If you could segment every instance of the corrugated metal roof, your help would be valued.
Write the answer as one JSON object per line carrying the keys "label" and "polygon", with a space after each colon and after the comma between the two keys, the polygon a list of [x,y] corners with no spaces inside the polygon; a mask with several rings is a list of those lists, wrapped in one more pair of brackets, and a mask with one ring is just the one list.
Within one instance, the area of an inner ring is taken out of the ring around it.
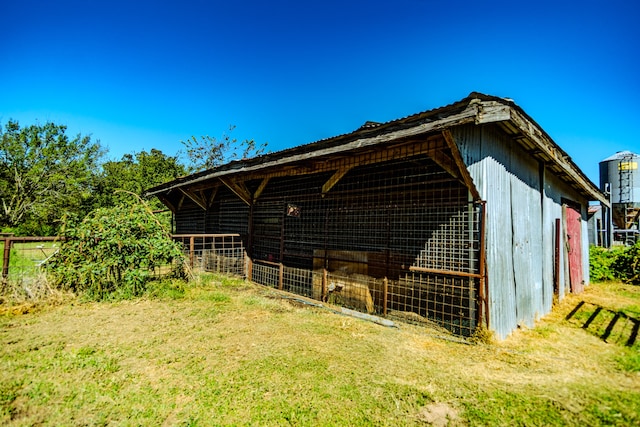
{"label": "corrugated metal roof", "polygon": [[608,206],[608,199],[584,174],[571,159],[551,138],[542,128],[511,100],[474,92],[465,98],[448,105],[383,123],[368,122],[353,132],[244,160],[234,161],[210,170],[201,172],[165,183],[147,190],[145,195],[154,195],[176,188],[233,174],[255,172],[298,162],[319,159],[332,154],[345,153],[365,147],[385,143],[395,139],[424,134],[438,132],[451,127],[470,123],[478,125],[492,123],[500,124],[505,131],[513,135],[515,141],[523,146],[531,155],[540,159],[555,173],[563,178],[591,200],[597,200]]}
{"label": "corrugated metal roof", "polygon": [[593,214],[601,210],[602,207],[599,205],[589,205],[588,208],[588,214]]}
{"label": "corrugated metal roof", "polygon": [[633,153],[629,151],[620,151],[615,154],[603,160],[602,161],[602,162],[606,162],[616,160],[622,160],[629,157],[636,158],[640,157],[640,155]]}

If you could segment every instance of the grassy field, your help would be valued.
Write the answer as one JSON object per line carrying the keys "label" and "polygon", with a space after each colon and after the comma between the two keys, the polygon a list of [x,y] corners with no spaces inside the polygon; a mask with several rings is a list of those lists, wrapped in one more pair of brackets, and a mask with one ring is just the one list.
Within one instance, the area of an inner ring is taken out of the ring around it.
{"label": "grassy field", "polygon": [[83,303],[75,299],[57,306],[32,307],[22,310],[6,306],[0,320],[0,425],[17,426],[44,425],[148,425],[153,426],[268,425],[372,425],[381,426],[510,425],[534,426],[561,425],[640,425],[640,348],[610,343],[564,318],[581,300],[640,316],[640,288],[618,284],[590,285],[584,294],[567,298],[533,329],[516,331],[506,342],[473,345],[445,335],[440,331],[401,324],[393,329],[282,298],[272,290],[237,280],[214,276],[190,285],[162,285],[151,291],[154,297],[116,303]]}

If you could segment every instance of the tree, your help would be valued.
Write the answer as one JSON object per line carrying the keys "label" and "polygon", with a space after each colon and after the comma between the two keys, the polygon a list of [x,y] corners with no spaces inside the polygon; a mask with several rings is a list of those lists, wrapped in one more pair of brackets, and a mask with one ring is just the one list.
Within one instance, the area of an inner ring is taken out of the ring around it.
{"label": "tree", "polygon": [[71,139],[65,134],[67,127],[49,122],[43,125],[37,124],[21,128],[18,122],[10,120],[6,125],[4,132],[0,130],[0,226],[25,234],[51,234],[56,232],[61,218],[66,215],[83,215],[88,211],[99,161],[104,153],[99,142],[92,142],[90,137],[78,135]]}
{"label": "tree", "polygon": [[[107,161],[102,166],[102,172],[96,195],[96,207],[110,207],[129,197],[118,190],[122,190],[133,193],[139,196],[147,189],[187,174],[186,167],[179,162],[177,156],[167,156],[160,150],[152,148],[150,152],[143,151],[135,154],[126,154],[118,161]],[[153,208],[161,208],[160,202],[154,198],[151,202]]]}
{"label": "tree", "polygon": [[210,169],[233,160],[250,158],[266,153],[267,142],[259,145],[252,139],[239,142],[236,138],[231,138],[230,134],[236,127],[230,125],[228,133],[223,133],[222,137],[218,138],[209,136],[192,137],[180,142],[186,147],[186,153],[190,163],[190,172],[196,172]]}

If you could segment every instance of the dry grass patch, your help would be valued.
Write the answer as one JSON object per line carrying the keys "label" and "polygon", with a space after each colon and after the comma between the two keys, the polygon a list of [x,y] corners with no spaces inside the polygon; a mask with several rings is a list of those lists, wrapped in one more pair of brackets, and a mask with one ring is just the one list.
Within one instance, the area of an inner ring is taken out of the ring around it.
{"label": "dry grass patch", "polygon": [[470,345],[439,338],[442,332],[409,325],[389,328],[278,298],[266,288],[215,276],[212,281],[185,288],[179,298],[141,299],[132,302],[69,304],[31,314],[0,318],[0,424],[7,425],[269,425],[380,425],[399,426],[452,425],[631,425],[640,423],[640,379],[637,372],[622,367],[620,360],[628,360],[628,349],[606,343],[563,320],[575,301],[568,298],[534,329],[519,331],[503,343]]}

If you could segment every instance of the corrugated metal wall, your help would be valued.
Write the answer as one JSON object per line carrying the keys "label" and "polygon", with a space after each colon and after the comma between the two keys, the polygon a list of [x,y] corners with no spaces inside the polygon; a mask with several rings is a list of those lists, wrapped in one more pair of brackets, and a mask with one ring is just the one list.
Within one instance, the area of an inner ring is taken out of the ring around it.
{"label": "corrugated metal wall", "polygon": [[[509,137],[493,125],[454,128],[452,132],[481,198],[487,202],[486,245],[491,327],[502,340],[519,326],[531,327],[537,319],[551,311],[553,302],[556,234],[556,218],[562,218],[563,197],[581,203],[583,207],[583,218],[586,218],[586,201],[557,177],[553,176]],[[564,268],[567,264],[564,246],[560,241],[560,284],[559,295],[563,296],[569,290],[568,279]],[[583,221],[583,270],[588,278],[588,242],[586,221]]]}
{"label": "corrugated metal wall", "polygon": [[461,153],[482,198],[487,201],[487,260],[491,326],[502,339],[520,324],[531,325],[535,320],[537,309],[542,306],[542,268],[541,203],[537,164],[521,155],[511,142],[489,127],[467,127],[455,132],[454,136],[460,147]]}

